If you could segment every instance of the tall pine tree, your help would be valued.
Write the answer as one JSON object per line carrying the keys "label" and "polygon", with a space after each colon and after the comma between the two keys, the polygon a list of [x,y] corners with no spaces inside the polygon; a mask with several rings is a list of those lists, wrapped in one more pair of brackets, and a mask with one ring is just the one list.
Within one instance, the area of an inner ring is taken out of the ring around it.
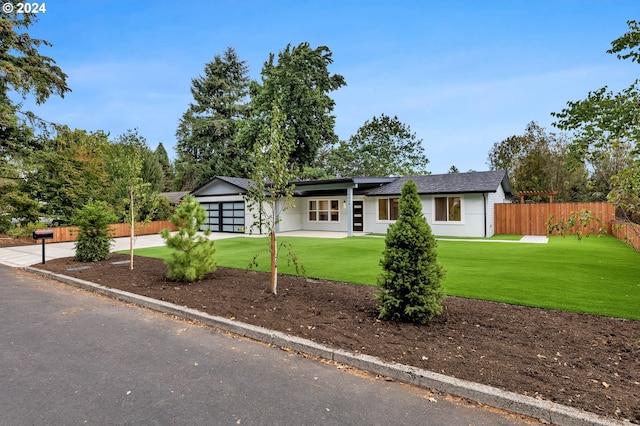
{"label": "tall pine tree", "polygon": [[234,49],[229,46],[222,56],[216,55],[213,61],[205,65],[204,75],[192,80],[191,92],[194,99],[180,121],[176,134],[177,138],[176,184],[174,189],[191,190],[218,175],[233,176],[246,176],[246,171],[244,150],[237,145],[235,139],[239,122],[247,117],[249,87],[248,68],[245,62],[239,59]]}
{"label": "tall pine tree", "polygon": [[154,154],[161,166],[163,175],[162,186],[161,192],[171,191],[172,184],[174,172],[173,171],[173,167],[171,163],[167,152],[161,141],[154,152]]}
{"label": "tall pine tree", "polygon": [[402,188],[399,204],[399,219],[389,227],[385,241],[386,246],[381,263],[383,271],[378,280],[379,289],[376,294],[376,298],[379,302],[380,318],[398,321],[424,324],[442,312],[441,300],[445,297],[440,283],[446,273],[437,260],[436,249],[436,241],[427,222],[422,213],[422,208],[416,185],[413,181],[408,181]]}

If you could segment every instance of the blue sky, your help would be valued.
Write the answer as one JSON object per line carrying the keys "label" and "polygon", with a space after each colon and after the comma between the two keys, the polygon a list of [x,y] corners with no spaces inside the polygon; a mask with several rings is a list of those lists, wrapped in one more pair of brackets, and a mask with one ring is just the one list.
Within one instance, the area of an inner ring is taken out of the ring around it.
{"label": "blue sky", "polygon": [[461,170],[488,170],[487,155],[493,144],[513,135],[522,134],[531,120],[553,132],[551,112],[562,110],[567,101],[584,99],[589,91],[606,85],[615,91],[627,87],[639,74],[639,66],[605,53],[611,41],[627,32],[626,20],[640,19],[640,4],[637,0],[545,1],[402,1],[302,1],[57,1],[46,2],[46,11],[29,31],[31,36],[47,40],[55,45],[40,52],[53,58],[68,76],[68,83],[72,90],[64,99],[52,98],[43,106],[35,107],[28,100],[24,106],[47,120],[86,130],[104,130],[115,136],[135,127],[153,149],[161,141],[173,158],[177,123],[191,101],[191,79],[203,74],[204,65],[231,45],[247,63],[252,79],[259,79],[263,62],[290,43],[310,42],[311,46],[328,45],[334,56],[330,71],[344,76],[348,85],[331,94],[335,101],[336,133],[345,140],[367,120],[380,114],[395,115],[422,139],[432,173],[445,173],[453,164]]}

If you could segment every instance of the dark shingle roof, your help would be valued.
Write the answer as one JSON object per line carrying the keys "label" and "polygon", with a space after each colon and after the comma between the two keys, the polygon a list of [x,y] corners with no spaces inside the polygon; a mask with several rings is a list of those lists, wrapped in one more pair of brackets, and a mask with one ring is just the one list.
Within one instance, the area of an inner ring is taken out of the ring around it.
{"label": "dark shingle roof", "polygon": [[224,181],[245,190],[247,190],[248,187],[251,180],[246,178],[233,177],[221,176],[216,176],[217,179]]}
{"label": "dark shingle roof", "polygon": [[186,195],[190,193],[187,191],[181,191],[179,192],[162,192],[157,195],[162,196],[163,196],[169,199],[173,204],[180,202],[180,200]]}
{"label": "dark shingle roof", "polygon": [[496,192],[500,184],[507,195],[511,195],[511,189],[505,171],[488,171],[484,172],[454,173],[448,174],[401,177],[388,184],[375,189],[368,192],[368,195],[400,195],[402,187],[409,179],[413,181],[417,184],[419,194],[473,193],[492,192]]}

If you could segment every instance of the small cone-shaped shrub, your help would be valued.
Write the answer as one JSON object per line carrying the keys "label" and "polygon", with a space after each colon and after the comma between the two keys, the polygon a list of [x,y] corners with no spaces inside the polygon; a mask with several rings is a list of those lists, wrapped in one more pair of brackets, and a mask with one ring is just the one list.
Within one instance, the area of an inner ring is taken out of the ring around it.
{"label": "small cone-shaped shrub", "polygon": [[389,226],[385,242],[386,247],[381,262],[383,271],[378,280],[379,288],[375,296],[379,304],[379,318],[424,324],[443,311],[441,303],[445,293],[440,285],[444,275],[444,270],[437,260],[435,248],[437,243],[425,218],[422,213],[422,208],[415,182],[409,181],[403,186],[399,203],[399,216],[397,222]]}
{"label": "small cone-shaped shrub", "polygon": [[187,195],[169,221],[179,228],[176,234],[171,235],[168,229],[161,230],[161,235],[169,248],[173,249],[171,257],[164,262],[168,266],[167,278],[174,281],[182,281],[191,282],[198,279],[202,279],[208,273],[216,269],[214,242],[206,237],[212,232],[208,229],[199,234],[200,226],[205,222],[206,212],[193,196]]}
{"label": "small cone-shaped shrub", "polygon": [[76,252],[75,259],[81,262],[95,262],[110,258],[110,254],[111,244],[114,240],[109,225],[115,222],[116,218],[114,214],[110,212],[105,202],[89,202],[74,214],[72,223],[78,227],[78,234],[74,245]]}

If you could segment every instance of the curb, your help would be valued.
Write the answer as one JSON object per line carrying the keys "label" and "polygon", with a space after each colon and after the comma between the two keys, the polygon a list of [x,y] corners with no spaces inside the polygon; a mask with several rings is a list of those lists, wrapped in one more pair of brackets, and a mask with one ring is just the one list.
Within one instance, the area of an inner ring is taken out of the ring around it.
{"label": "curb", "polygon": [[261,327],[207,314],[190,308],[120,290],[107,287],[83,280],[31,267],[22,267],[23,270],[113,298],[164,313],[187,319],[196,320],[204,324],[254,340],[308,354],[333,361],[424,388],[433,389],[452,395],[472,400],[482,404],[546,421],[560,426],[614,426],[629,425],[629,423],[607,418],[571,407],[460,379],[402,364],[388,363],[369,355],[357,354],[324,346],[312,341]]}

